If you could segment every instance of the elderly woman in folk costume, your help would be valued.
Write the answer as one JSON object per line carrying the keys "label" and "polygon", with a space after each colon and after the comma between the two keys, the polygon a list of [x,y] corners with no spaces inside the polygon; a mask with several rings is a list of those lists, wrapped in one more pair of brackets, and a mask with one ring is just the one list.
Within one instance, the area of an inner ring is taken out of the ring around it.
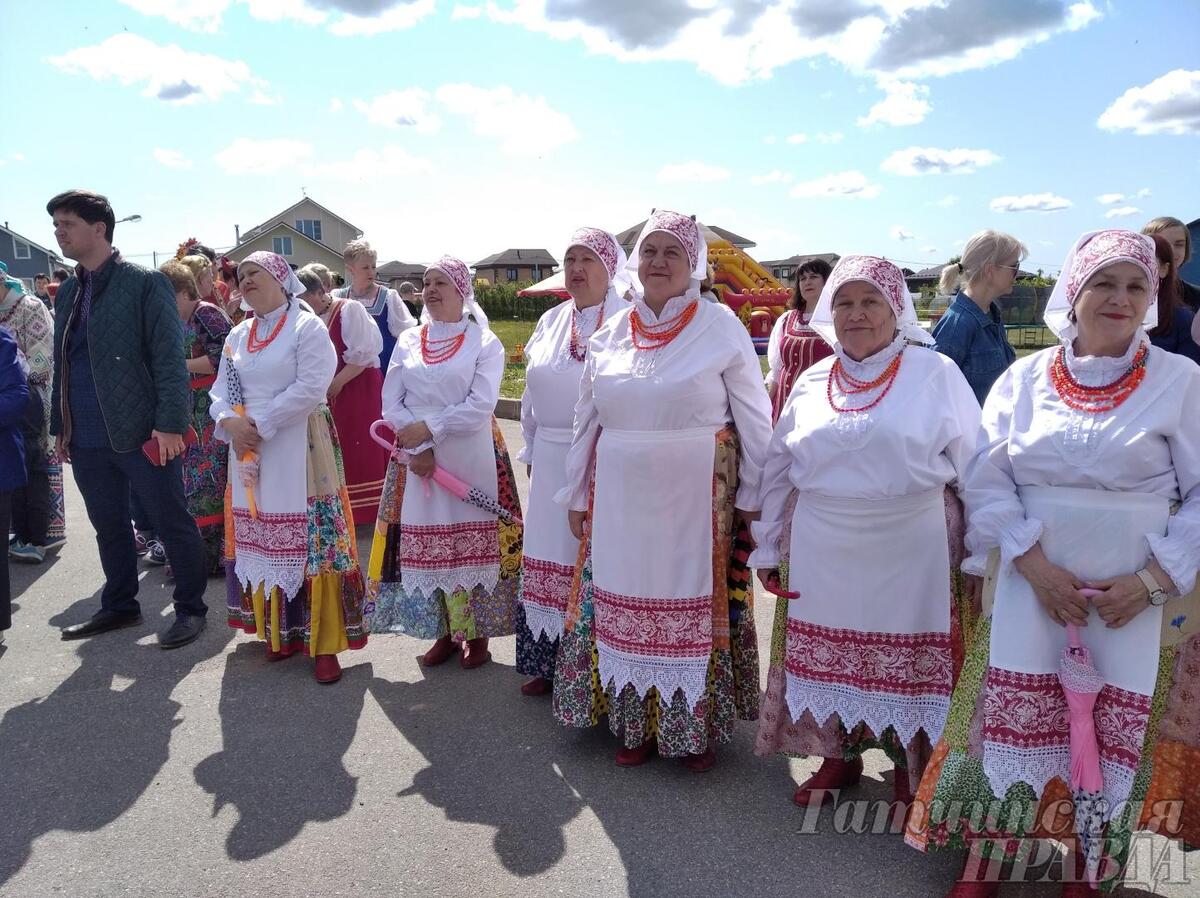
{"label": "elderly woman in folk costume", "polygon": [[323,265],[310,264],[296,274],[306,290],[302,297],[326,325],[338,358],[337,369],[327,394],[341,446],[346,480],[355,520],[360,523],[372,523],[376,518],[389,453],[371,438],[370,427],[381,415],[381,393],[383,382],[379,359],[383,343],[380,332],[365,306],[355,300],[331,297],[326,284],[331,275]]}
{"label": "elderly woman in folk costume", "polygon": [[[369,589],[374,606],[373,631],[405,634],[436,641],[421,659],[425,667],[442,664],[467,643],[460,665],[471,670],[489,661],[488,638],[514,634],[519,613],[517,586],[521,563],[522,532],[519,501],[508,452],[493,415],[504,367],[504,349],[475,300],[469,267],[456,257],[444,256],[425,271],[422,325],[400,333],[383,387],[383,417],[395,431],[398,451],[389,463],[369,567]],[[478,491],[501,515],[465,501],[429,480],[436,467],[448,472]]]}
{"label": "elderly woman in folk costume", "polygon": [[714,742],[729,742],[736,718],[755,719],[758,705],[758,664],[748,571],[733,552],[749,535],[745,524],[757,515],[761,465],[770,436],[770,411],[757,358],[744,326],[720,307],[700,300],[698,287],[706,272],[707,252],[702,229],[694,218],[667,211],[654,211],[639,237],[629,264],[641,295],[605,323],[590,341],[566,464],[567,484],[556,499],[567,506],[574,536],[590,538],[590,566],[581,562],[581,589],[571,598],[555,678],[555,714],[565,725],[588,726],[607,710],[611,730],[622,740],[616,763],[631,767],[647,760],[656,745],[662,757],[681,757],[692,771],[708,770],[715,763]]}
{"label": "elderly woman in folk costume", "polygon": [[955,535],[948,523],[946,488],[961,484],[977,440],[980,412],[966,381],[952,362],[928,348],[930,337],[920,328],[902,272],[891,262],[870,256],[843,256],[825,284],[810,323],[835,352],[799,375],[776,427],[764,471],[762,520],[753,527],[757,546],[749,561],[766,585],[783,596],[777,604],[767,694],[755,751],[815,754],[825,758],[817,772],[800,787],[793,799],[802,806],[832,800],[836,790],[858,783],[865,749],[883,748],[895,765],[895,800],[907,804],[947,714],[953,683],[955,630],[960,621],[950,545]]}
{"label": "elderly woman in folk costume", "polygon": [[581,228],[572,235],[563,260],[565,285],[572,298],[543,314],[526,346],[526,385],[521,404],[521,422],[525,445],[517,460],[530,466],[530,506],[527,518],[521,584],[524,618],[517,630],[517,671],[533,678],[521,687],[525,695],[543,695],[551,690],[558,645],[580,543],[568,528],[567,512],[553,500],[566,481],[566,454],[571,441],[575,405],[579,395],[579,383],[588,350],[588,340],[609,317],[628,305],[619,295],[627,276],[625,253],[612,235],[598,228]]}
{"label": "elderly woman in folk costume", "polygon": [[44,561],[46,549],[61,546],[65,539],[65,513],[61,462],[49,433],[54,326],[52,316],[42,301],[26,293],[21,281],[8,275],[7,265],[0,261],[0,326],[11,331],[27,364],[30,407],[22,428],[25,444],[26,484],[14,491],[12,524],[16,540],[9,548],[9,556],[16,561],[35,564]]}
{"label": "elderly woman in folk costume", "polygon": [[300,308],[296,298],[304,289],[284,259],[274,253],[254,252],[239,264],[239,286],[254,315],[231,330],[210,395],[218,438],[231,442],[230,486],[226,506],[227,572],[230,624],[266,640],[268,660],[277,661],[299,651],[316,656],[316,679],[325,684],[341,677],[337,653],[366,645],[362,619],[364,587],[353,536],[353,520],[341,470],[340,451],[325,397],[338,360],[324,326],[315,315]]}
{"label": "elderly woman in folk costume", "polygon": [[[1200,372],[1192,361],[1151,346],[1144,328],[1154,326],[1158,269],[1151,239],[1128,230],[1087,233],[1070,251],[1044,316],[1062,344],[1019,360],[994,384],[983,408],[983,435],[967,481],[968,547],[973,553],[963,567],[981,574],[990,551],[983,617],[957,687],[946,728],[922,783],[907,840],[917,848],[972,847],[963,877],[949,893],[957,898],[997,895],[995,861],[1022,847],[1023,839],[1050,838],[1083,847],[1064,877],[1064,896],[1092,894],[1092,882],[1111,888],[1120,878],[1137,827],[1200,845],[1200,718],[1195,701],[1200,691],[1200,611],[1192,592],[1200,559]],[[1100,682],[1092,715],[1103,787],[1089,796],[1071,790],[1075,720],[1089,717],[1070,710],[1058,670],[1069,636],[1066,626],[1075,624]],[[988,809],[986,819],[969,819],[972,807]],[[1166,821],[1157,817],[1165,803],[1175,808]]]}

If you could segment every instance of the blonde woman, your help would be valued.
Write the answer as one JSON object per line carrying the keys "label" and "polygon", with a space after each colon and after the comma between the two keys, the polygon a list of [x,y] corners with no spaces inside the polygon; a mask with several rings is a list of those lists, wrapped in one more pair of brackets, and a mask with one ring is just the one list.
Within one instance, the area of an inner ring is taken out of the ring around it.
{"label": "blonde woman", "polygon": [[1027,254],[1027,248],[1013,236],[993,230],[984,230],[970,238],[964,248],[960,261],[946,266],[941,275],[939,293],[956,296],[932,331],[937,350],[952,359],[961,369],[981,406],[994,382],[1015,361],[1015,353],[1007,338],[997,299],[1010,293],[1019,271],[1020,262]]}
{"label": "blonde woman", "polygon": [[333,292],[334,299],[351,299],[365,306],[375,321],[382,337],[382,346],[379,356],[380,369],[386,370],[391,358],[396,339],[401,332],[417,325],[417,321],[404,305],[396,291],[376,283],[377,254],[368,241],[360,239],[348,242],[343,254],[346,276],[350,284]]}

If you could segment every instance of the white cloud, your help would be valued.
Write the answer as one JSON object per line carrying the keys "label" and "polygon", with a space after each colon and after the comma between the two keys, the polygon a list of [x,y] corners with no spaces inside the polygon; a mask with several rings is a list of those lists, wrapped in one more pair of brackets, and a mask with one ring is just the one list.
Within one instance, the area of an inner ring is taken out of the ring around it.
{"label": "white cloud", "polygon": [[789,144],[802,144],[808,141],[808,135],[804,133],[795,133],[786,137],[786,142]]}
{"label": "white cloud", "polygon": [[154,159],[162,165],[169,168],[176,169],[190,169],[192,166],[192,161],[185,156],[181,151],[171,149],[159,148],[155,148],[152,153]]}
{"label": "white cloud", "polygon": [[948,194],[933,204],[943,208],[948,208],[957,204],[960,198],[954,194]]}
{"label": "white cloud", "polygon": [[882,169],[891,173],[904,176],[914,176],[930,174],[968,174],[999,161],[1000,157],[988,150],[978,150],[961,148],[947,149],[914,146],[894,152],[882,164]]}
{"label": "white cloud", "polygon": [[121,33],[93,46],[79,48],[46,60],[52,65],[69,74],[87,74],[95,80],[116,80],[123,85],[145,84],[142,95],[170,102],[185,104],[217,99],[228,93],[239,93],[244,87],[255,93],[266,89],[268,83],[254,76],[245,62],[227,60],[217,56],[187,51],[174,44],[162,46],[132,33]]}
{"label": "white cloud", "polygon": [[403,90],[394,90],[367,101],[354,100],[354,107],[367,116],[368,120],[375,124],[387,127],[398,127],[411,128],[418,133],[428,134],[437,132],[441,126],[441,119],[426,108],[432,98],[428,91],[418,88],[410,88]]}
{"label": "white cloud", "polygon": [[386,145],[379,148],[358,150],[349,158],[315,161],[314,146],[304,141],[283,138],[258,140],[246,138],[239,138],[214,156],[217,166],[230,175],[270,175],[289,172],[304,176],[345,182],[366,181],[372,182],[381,177],[424,174],[435,170],[430,160],[414,156],[399,146]]}
{"label": "white cloud", "polygon": [[[346,13],[329,26],[329,32],[339,36],[373,35],[410,28],[435,12],[435,0],[412,0],[373,16],[364,16]],[[357,6],[361,4],[346,2],[346,6]],[[366,5],[377,5],[373,3]]]}
{"label": "white cloud", "polygon": [[906,229],[898,225],[892,227],[890,231],[890,236],[894,239],[900,241],[910,241],[915,239],[914,235]]}
{"label": "white cloud", "polygon": [[730,176],[729,170],[719,166],[712,165],[698,161],[690,161],[682,163],[664,165],[658,173],[658,181],[666,183],[679,183],[686,182],[709,183],[727,180]]}
{"label": "white cloud", "polygon": [[997,197],[990,202],[989,207],[993,212],[1021,212],[1025,211],[1048,212],[1060,211],[1069,208],[1073,205],[1070,201],[1060,196],[1050,193],[1015,195]]}
{"label": "white cloud", "polygon": [[437,100],[451,113],[469,118],[477,135],[498,139],[501,150],[512,155],[527,156],[541,156],[577,139],[579,135],[569,116],[550,107],[544,98],[515,93],[510,86],[483,88],[468,84],[447,84],[438,88],[435,94]]}
{"label": "white cloud", "polygon": [[938,248],[935,246],[926,246],[921,249],[921,253],[928,254],[935,254],[938,252]]}
{"label": "white cloud", "polygon": [[1125,194],[1121,193],[1108,193],[1097,196],[1097,202],[1103,205],[1109,205],[1121,202],[1126,199]]}
{"label": "white cloud", "polygon": [[338,36],[369,35],[410,28],[434,12],[435,0],[119,0],[124,4],[144,14],[159,17],[188,30],[211,33],[219,30],[225,13],[236,4],[243,5],[254,19],[270,22],[293,21],[312,26],[326,25],[329,31]]}
{"label": "white cloud", "polygon": [[330,100],[329,109],[330,113],[337,113],[343,110],[343,101],[339,98],[335,97]]}
{"label": "white cloud", "polygon": [[777,143],[777,137],[773,135],[770,135],[763,138],[763,143],[769,145],[773,145]]}
{"label": "white cloud", "polygon": [[757,186],[780,183],[790,183],[793,179],[792,175],[776,169],[764,175],[759,175],[751,176],[749,180],[752,185]]}
{"label": "white cloud", "polygon": [[897,126],[906,126],[918,124],[923,121],[931,110],[931,105],[928,101],[929,90],[927,86],[896,79],[882,79],[880,86],[885,90],[885,97],[870,108],[866,116],[858,117],[857,124],[864,127],[879,124]]}
{"label": "white cloud", "polygon": [[861,171],[851,170],[826,176],[797,184],[791,190],[791,196],[798,198],[827,197],[853,197],[867,199],[877,197],[882,189],[878,185],[871,183]]}
{"label": "white cloud", "polygon": [[1100,128],[1109,131],[1130,130],[1139,135],[1200,133],[1200,72],[1176,69],[1144,86],[1130,88],[1101,114],[1097,122]]}
{"label": "white cloud", "polygon": [[248,99],[248,102],[254,105],[267,106],[279,105],[283,99],[277,94],[272,95],[260,89],[256,89]]}
{"label": "white cloud", "polygon": [[221,169],[230,174],[270,175],[283,171],[297,169],[312,156],[313,150],[311,145],[303,141],[281,138],[257,140],[246,138],[238,138],[230,145],[216,154],[214,160]]}
{"label": "white cloud", "polygon": [[815,137],[818,143],[827,144],[840,144],[844,138],[844,133],[835,131],[833,132],[824,132],[818,133]]}
{"label": "white cloud", "polygon": [[452,20],[476,19],[482,16],[484,9],[481,7],[458,4],[453,7],[452,16]]}
{"label": "white cloud", "polygon": [[1127,217],[1140,214],[1141,210],[1135,206],[1125,205],[1108,209],[1105,213],[1105,217],[1109,219],[1121,217]]}
{"label": "white cloud", "polygon": [[24,154],[19,152],[14,152],[10,154],[11,160],[17,162],[23,162],[27,159]]}
{"label": "white cloud", "polygon": [[1151,190],[1148,188],[1141,188],[1134,194],[1135,198],[1146,198],[1151,196]]}

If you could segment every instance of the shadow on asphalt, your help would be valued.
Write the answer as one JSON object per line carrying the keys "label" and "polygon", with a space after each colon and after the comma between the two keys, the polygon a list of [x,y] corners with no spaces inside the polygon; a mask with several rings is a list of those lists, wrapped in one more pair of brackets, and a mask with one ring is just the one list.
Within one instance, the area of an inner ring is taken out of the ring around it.
{"label": "shadow on asphalt", "polygon": [[352,810],[358,780],[348,774],[342,760],[354,738],[372,671],[370,663],[347,666],[337,685],[319,685],[313,677],[313,660],[302,655],[271,663],[265,659],[265,642],[244,641],[227,657],[219,707],[223,749],[202,761],[195,768],[196,783],[213,796],[213,817],[231,804],[239,816],[226,837],[226,855],[237,862],[255,860],[285,845],[300,834],[306,823],[337,819]]}
{"label": "shadow on asphalt", "polygon": [[59,559],[59,552],[55,550],[47,554],[44,561],[39,564],[15,564],[9,561],[10,582],[11,593],[14,601],[21,596],[41,578],[49,575]]}
{"label": "shadow on asphalt", "polygon": [[[196,664],[221,653],[230,636],[227,630],[210,626],[196,642],[177,650],[162,652],[153,637],[167,619],[158,613],[171,604],[171,591],[143,583],[139,593],[144,621],[140,626],[108,633],[76,643],[80,664],[50,695],[11,708],[0,720],[0,757],[3,767],[0,812],[5,837],[0,842],[0,886],[13,876],[27,862],[34,840],[53,830],[84,832],[100,830],[126,812],[152,785],[168,757],[172,732],[179,722],[180,705],[170,695]],[[99,608],[99,591],[48,620],[53,628],[85,620]],[[136,644],[149,636],[150,644]]]}

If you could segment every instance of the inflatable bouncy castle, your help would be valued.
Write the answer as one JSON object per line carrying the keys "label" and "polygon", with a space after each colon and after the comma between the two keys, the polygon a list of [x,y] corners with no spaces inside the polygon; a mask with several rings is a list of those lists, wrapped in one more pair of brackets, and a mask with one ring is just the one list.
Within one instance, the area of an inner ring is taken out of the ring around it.
{"label": "inflatable bouncy castle", "polygon": [[759,354],[764,354],[774,322],[786,309],[791,291],[741,249],[709,232],[706,236],[708,243],[708,260],[714,271],[714,290],[720,299],[730,306],[747,328]]}

